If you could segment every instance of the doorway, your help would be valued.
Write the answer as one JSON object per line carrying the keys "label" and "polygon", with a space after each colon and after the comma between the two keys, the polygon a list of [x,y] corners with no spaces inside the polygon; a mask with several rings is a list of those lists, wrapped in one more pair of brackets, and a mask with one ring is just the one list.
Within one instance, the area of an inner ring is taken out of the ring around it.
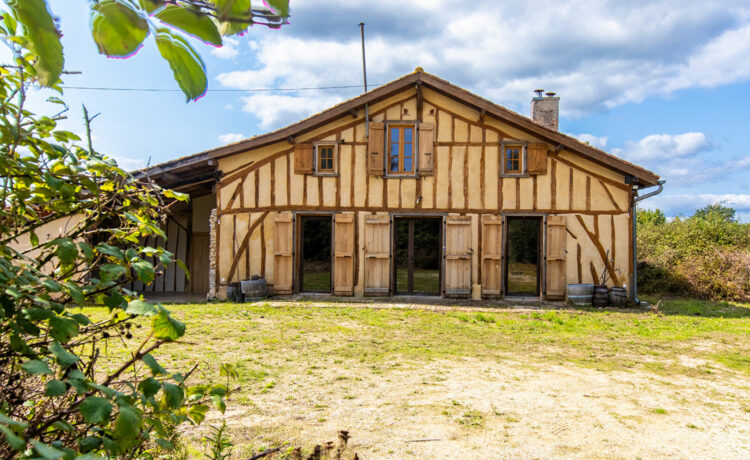
{"label": "doorway", "polygon": [[512,296],[538,296],[539,292],[541,241],[541,217],[507,217],[507,226],[506,253],[507,254],[505,272],[506,294]]}
{"label": "doorway", "polygon": [[301,215],[300,220],[300,233],[299,280],[299,291],[311,293],[331,293],[332,255],[331,251],[332,235],[332,216]]}
{"label": "doorway", "polygon": [[394,228],[395,235],[394,242],[394,278],[395,294],[406,295],[440,295],[441,279],[441,234],[442,222],[441,218],[426,218],[396,217]]}

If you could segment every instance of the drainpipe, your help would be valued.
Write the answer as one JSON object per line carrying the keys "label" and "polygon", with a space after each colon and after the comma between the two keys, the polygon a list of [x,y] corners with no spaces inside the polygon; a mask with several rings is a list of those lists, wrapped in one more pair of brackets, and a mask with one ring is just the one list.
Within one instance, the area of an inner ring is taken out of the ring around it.
{"label": "drainpipe", "polygon": [[637,219],[636,208],[638,202],[659,194],[663,191],[663,186],[666,180],[657,180],[658,189],[643,196],[638,196],[638,192],[640,189],[635,185],[633,189],[632,219],[632,246],[633,268],[631,287],[631,297],[638,307],[642,302],[638,299],[637,276]]}

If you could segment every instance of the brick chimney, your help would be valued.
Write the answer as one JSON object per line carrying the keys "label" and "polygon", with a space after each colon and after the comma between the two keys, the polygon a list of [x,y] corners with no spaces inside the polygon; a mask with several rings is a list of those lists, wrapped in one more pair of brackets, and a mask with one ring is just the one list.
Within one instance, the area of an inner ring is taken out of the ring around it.
{"label": "brick chimney", "polygon": [[535,91],[538,95],[531,100],[531,117],[533,121],[546,127],[558,131],[559,107],[559,102],[560,98],[555,96],[555,92],[548,92],[543,96],[544,90],[539,89]]}

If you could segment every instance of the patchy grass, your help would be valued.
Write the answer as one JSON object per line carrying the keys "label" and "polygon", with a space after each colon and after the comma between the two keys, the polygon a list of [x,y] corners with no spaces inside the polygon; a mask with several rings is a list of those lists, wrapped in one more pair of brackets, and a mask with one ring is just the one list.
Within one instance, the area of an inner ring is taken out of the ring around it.
{"label": "patchy grass", "polygon": [[[366,458],[403,457],[406,449],[394,439],[445,438],[459,424],[464,437],[453,441],[465,449],[478,449],[479,457],[503,456],[507,451],[520,456],[565,456],[558,438],[586,432],[595,441],[570,439],[568,444],[596,456],[590,446],[620,438],[624,450],[640,440],[629,440],[627,429],[649,432],[648,423],[673,423],[673,430],[702,435],[716,432],[715,421],[727,416],[746,417],[750,407],[750,304],[668,300],[660,305],[660,312],[584,309],[576,310],[442,309],[371,308],[364,304],[285,302],[274,303],[173,305],[168,307],[189,327],[184,343],[167,344],[155,354],[171,369],[187,368],[191,363],[202,362],[198,378],[218,378],[219,363],[232,363],[239,373],[241,389],[228,404],[236,451],[250,454],[247,446],[276,445],[282,441],[314,444],[335,434],[336,429],[357,429]],[[447,445],[434,443],[409,444],[409,448],[422,458],[440,457]],[[518,449],[533,438],[545,445],[546,433],[557,433],[550,441],[550,451],[526,452]],[[489,451],[479,432],[493,433],[496,442],[513,450]],[[122,344],[109,342],[107,359],[116,360],[123,352]],[[697,446],[705,446],[705,453],[715,452],[709,436]],[[199,443],[200,431],[187,435],[188,443]],[[95,316],[107,314],[105,310],[87,311]],[[128,345],[133,347],[141,338],[137,334]],[[619,438],[611,430],[627,430]],[[683,417],[696,415],[689,423]]]}

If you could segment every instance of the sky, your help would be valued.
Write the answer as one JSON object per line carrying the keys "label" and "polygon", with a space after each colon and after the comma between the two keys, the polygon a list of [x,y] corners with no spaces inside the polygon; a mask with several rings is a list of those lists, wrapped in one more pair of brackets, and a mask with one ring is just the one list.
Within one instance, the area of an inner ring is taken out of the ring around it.
{"label": "sky", "polygon": [[[750,221],[750,155],[743,135],[750,131],[750,1],[633,0],[623,1],[470,1],[424,0],[419,2],[355,0],[291,0],[290,23],[278,31],[255,25],[243,36],[226,39],[222,48],[192,41],[208,66],[209,90],[199,101],[186,103],[165,61],[161,59],[151,36],[136,55],[128,59],[110,59],[98,54],[89,32],[88,1],[50,0],[51,11],[60,19],[67,70],[82,73],[64,76],[65,99],[71,107],[65,127],[82,133],[81,103],[92,113],[100,113],[93,123],[95,148],[118,159],[122,167],[132,169],[167,161],[280,128],[363,92],[359,24],[365,22],[368,81],[371,87],[393,80],[421,66],[424,70],[526,116],[534,89],[541,88],[561,96],[560,130],[651,170],[667,180],[663,194],[643,202],[645,208],[661,208],[669,216],[689,216],[697,208],[717,202],[734,207],[744,222]],[[155,92],[83,90],[72,87],[143,88],[168,90]],[[349,88],[289,91],[285,89],[353,85]],[[43,90],[34,99],[35,108],[45,109]]]}

